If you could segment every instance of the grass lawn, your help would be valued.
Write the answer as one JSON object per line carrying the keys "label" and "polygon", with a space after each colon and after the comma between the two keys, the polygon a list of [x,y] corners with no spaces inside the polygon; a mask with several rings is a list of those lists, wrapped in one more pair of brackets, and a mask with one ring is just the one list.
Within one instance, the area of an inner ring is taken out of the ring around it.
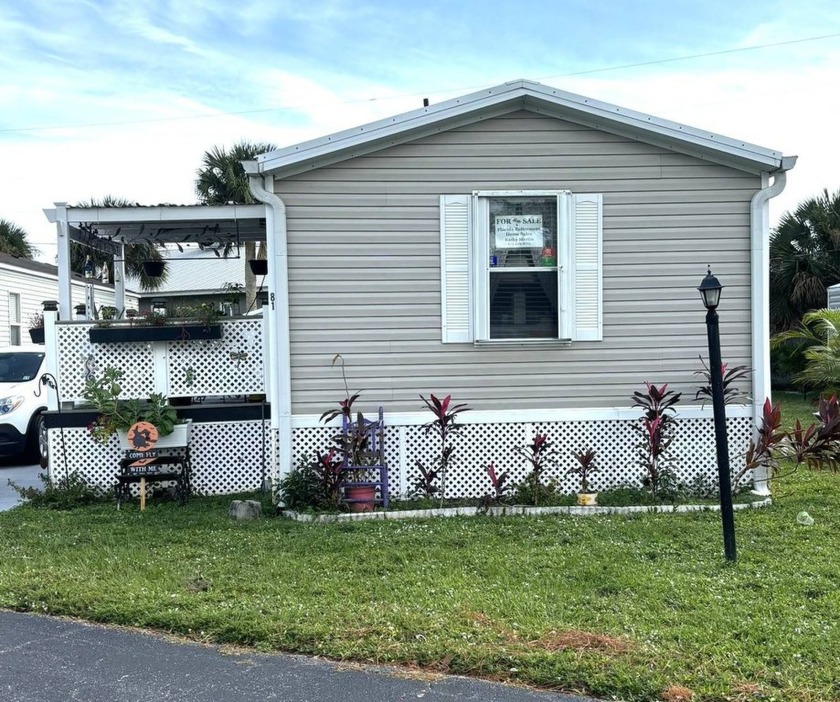
{"label": "grass lawn", "polygon": [[[187,506],[153,502],[142,515],[134,504],[118,513],[110,503],[63,512],[23,508],[0,514],[0,607],[82,617],[86,619],[160,629],[207,641],[228,642],[356,660],[399,663],[629,700],[677,699],[678,685],[694,691],[694,700],[840,700],[840,476],[800,472],[774,484],[774,507],[735,513],[739,562],[730,566],[723,561],[720,517],[712,513],[594,517],[488,518],[308,525],[273,519],[238,524],[227,519],[228,498],[193,499]],[[802,509],[814,516],[814,526],[799,526],[795,517]],[[805,418],[809,406],[801,402],[795,411]]]}

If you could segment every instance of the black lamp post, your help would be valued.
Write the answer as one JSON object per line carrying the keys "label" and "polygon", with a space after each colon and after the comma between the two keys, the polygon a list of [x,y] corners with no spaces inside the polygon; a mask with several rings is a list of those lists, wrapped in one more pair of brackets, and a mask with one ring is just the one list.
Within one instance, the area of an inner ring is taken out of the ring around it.
{"label": "black lamp post", "polygon": [[726,429],[725,410],[718,316],[716,309],[719,303],[722,286],[710,269],[698,288],[707,311],[706,319],[709,353],[709,365],[712,395],[721,509],[725,558],[730,561],[736,561],[736,549],[730,475],[728,444]]}

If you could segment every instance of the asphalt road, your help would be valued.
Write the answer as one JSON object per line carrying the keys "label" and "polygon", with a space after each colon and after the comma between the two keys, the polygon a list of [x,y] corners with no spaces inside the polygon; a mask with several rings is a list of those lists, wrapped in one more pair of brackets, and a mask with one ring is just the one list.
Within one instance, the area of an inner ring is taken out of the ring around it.
{"label": "asphalt road", "polygon": [[265,702],[277,699],[286,702],[352,702],[421,700],[428,702],[588,702],[586,698],[536,691],[459,677],[436,675],[404,669],[340,664],[315,658],[277,654],[269,654],[182,642],[159,635],[37,615],[0,611],[0,698],[5,702],[215,702]]}

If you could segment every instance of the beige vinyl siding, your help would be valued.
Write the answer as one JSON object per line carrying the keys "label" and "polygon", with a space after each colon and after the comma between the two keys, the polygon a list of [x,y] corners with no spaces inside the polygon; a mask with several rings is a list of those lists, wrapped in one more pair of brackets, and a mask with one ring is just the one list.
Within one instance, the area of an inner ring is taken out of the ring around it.
{"label": "beige vinyl siding", "polygon": [[[696,289],[709,263],[726,287],[720,312],[724,360],[733,364],[750,364],[749,201],[760,185],[759,177],[626,139],[524,111],[470,125],[274,182],[288,209],[292,397],[294,414],[318,414],[343,395],[340,371],[329,364],[336,352],[344,356],[350,390],[363,390],[364,408],[382,404],[390,411],[420,410],[419,393],[447,393],[479,410],[630,406],[629,396],[646,381],[667,382],[693,399],[700,352],[705,356],[705,315]],[[604,340],[563,347],[494,347],[441,343],[439,196],[491,189],[565,189],[603,194],[604,256],[603,304]]]}

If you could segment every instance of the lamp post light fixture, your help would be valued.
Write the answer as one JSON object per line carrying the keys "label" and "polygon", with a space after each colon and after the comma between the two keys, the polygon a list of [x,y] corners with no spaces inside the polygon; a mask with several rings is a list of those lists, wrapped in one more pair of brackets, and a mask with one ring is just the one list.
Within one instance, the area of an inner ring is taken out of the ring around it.
{"label": "lamp post light fixture", "polygon": [[736,549],[729,460],[728,442],[726,430],[725,407],[718,315],[716,311],[723,286],[709,270],[698,288],[707,312],[706,319],[709,354],[709,364],[713,409],[720,496],[720,508],[722,521],[725,559],[729,561],[736,561]]}

